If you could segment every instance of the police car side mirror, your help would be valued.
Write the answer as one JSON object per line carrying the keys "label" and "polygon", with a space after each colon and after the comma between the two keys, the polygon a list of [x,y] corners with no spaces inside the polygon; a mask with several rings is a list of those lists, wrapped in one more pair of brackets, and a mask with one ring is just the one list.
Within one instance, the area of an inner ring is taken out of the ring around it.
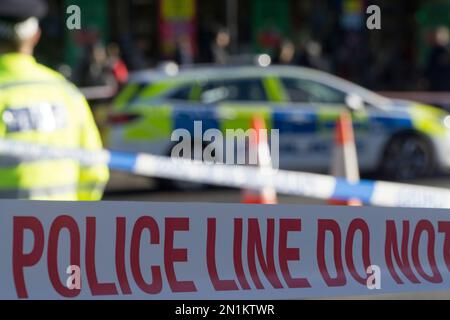
{"label": "police car side mirror", "polygon": [[351,93],[346,96],[345,101],[346,105],[352,112],[359,111],[363,110],[365,107],[364,101],[363,100],[359,95]]}

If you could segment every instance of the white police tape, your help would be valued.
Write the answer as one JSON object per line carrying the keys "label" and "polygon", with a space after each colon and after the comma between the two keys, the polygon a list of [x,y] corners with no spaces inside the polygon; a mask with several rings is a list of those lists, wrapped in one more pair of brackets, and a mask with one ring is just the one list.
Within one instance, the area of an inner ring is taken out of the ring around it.
{"label": "white police tape", "polygon": [[0,299],[125,299],[196,300],[200,299],[269,300],[387,294],[403,292],[424,292],[450,291],[450,217],[446,209],[428,209],[397,208],[279,205],[274,206],[234,204],[132,202],[73,202],[0,200]]}
{"label": "white police tape", "polygon": [[357,183],[351,183],[344,179],[320,174],[279,170],[262,170],[256,167],[206,163],[192,160],[171,158],[147,154],[137,154],[104,150],[95,152],[86,150],[63,148],[0,139],[0,154],[21,158],[34,159],[51,159],[70,158],[78,161],[83,165],[107,164],[110,169],[124,171],[139,175],[153,177],[175,179],[230,187],[259,189],[270,186],[275,188],[278,193],[322,199],[331,199],[346,200],[356,198],[367,204],[379,206],[435,208],[450,208],[450,189],[378,181],[362,180]]}

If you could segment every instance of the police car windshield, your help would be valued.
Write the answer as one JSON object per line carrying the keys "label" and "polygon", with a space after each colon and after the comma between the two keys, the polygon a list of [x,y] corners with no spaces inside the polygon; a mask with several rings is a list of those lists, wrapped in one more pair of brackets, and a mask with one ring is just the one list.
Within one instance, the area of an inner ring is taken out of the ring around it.
{"label": "police car windshield", "polygon": [[168,74],[160,69],[155,69],[140,71],[131,76],[130,82],[135,83],[156,83],[162,81],[172,81],[193,82],[202,80],[224,78],[229,79],[247,77],[258,77],[262,78],[272,75],[277,77],[300,78],[318,82],[341,91],[347,94],[354,94],[359,96],[367,103],[374,106],[382,108],[391,101],[391,100],[365,88],[341,78],[327,73],[312,69],[303,67],[281,66],[274,65],[268,67],[246,66],[206,66],[194,65],[185,69],[181,69],[175,74]]}

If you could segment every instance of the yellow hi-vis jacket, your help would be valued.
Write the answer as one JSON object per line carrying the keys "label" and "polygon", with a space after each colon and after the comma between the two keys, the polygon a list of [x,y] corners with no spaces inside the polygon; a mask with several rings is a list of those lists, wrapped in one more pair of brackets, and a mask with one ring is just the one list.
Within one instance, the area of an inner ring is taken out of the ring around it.
{"label": "yellow hi-vis jacket", "polygon": [[[81,148],[93,151],[102,149],[100,136],[87,102],[80,92],[61,75],[37,63],[32,56],[16,53],[0,54],[0,138],[67,148]],[[86,167],[71,159],[52,159],[44,155],[38,158],[18,158],[0,155],[0,198],[42,200],[101,200],[104,187],[109,177],[108,167],[102,165]]]}

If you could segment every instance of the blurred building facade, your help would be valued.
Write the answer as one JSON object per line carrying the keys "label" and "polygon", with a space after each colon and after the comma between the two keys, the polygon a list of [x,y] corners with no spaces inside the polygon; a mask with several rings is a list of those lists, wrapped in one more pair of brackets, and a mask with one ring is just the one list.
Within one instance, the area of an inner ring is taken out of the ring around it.
{"label": "blurred building facade", "polygon": [[[72,0],[49,0],[51,7],[50,15],[43,21],[43,34],[46,39],[42,41],[37,53],[41,61],[53,66],[64,63],[74,70],[86,54],[87,48],[97,43],[117,43],[121,49],[123,59],[131,70],[153,67],[161,60],[175,59],[184,63],[211,62],[210,49],[216,33],[220,28],[226,28],[230,36],[229,54],[259,53],[263,52],[270,53],[277,62],[305,65],[325,70],[377,90],[402,90],[427,88],[427,64],[434,45],[431,32],[439,26],[449,26],[450,0],[401,0],[397,1],[381,0],[376,1],[360,0],[233,0],[220,1],[200,0]],[[69,4],[77,4],[81,7],[82,30],[71,31],[64,27],[68,15],[65,10]],[[375,3],[381,7],[382,30],[367,30],[366,25],[366,7]]]}

